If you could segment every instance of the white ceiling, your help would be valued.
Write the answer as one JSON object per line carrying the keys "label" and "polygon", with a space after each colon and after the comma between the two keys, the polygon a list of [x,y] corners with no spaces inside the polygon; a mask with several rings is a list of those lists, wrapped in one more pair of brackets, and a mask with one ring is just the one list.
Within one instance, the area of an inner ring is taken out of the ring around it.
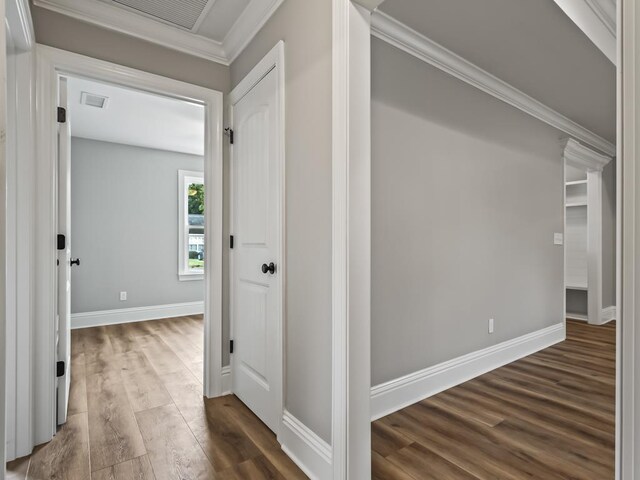
{"label": "white ceiling", "polygon": [[380,10],[574,121],[611,142],[616,142],[616,68],[553,0],[387,0],[381,5]]}
{"label": "white ceiling", "polygon": [[[69,116],[72,136],[128,145],[200,155],[204,155],[204,108],[200,105],[121,87],[78,78],[68,78]],[[102,109],[81,104],[82,91],[108,97],[106,108]]]}
{"label": "white ceiling", "polygon": [[227,65],[235,59],[284,0],[32,0],[35,5],[85,21],[159,44],[175,50],[181,51]]}

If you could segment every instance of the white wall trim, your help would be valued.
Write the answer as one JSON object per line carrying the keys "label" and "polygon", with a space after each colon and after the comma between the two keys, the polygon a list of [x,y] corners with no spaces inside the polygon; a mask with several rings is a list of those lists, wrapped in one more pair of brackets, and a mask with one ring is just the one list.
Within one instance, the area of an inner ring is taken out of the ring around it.
{"label": "white wall trim", "polygon": [[151,320],[155,320],[193,315],[204,314],[204,301],[193,302],[128,308],[78,313],[71,314],[71,328],[76,329],[100,326],[128,323]]}
{"label": "white wall trim", "polygon": [[498,78],[428,38],[380,11],[375,11],[372,16],[372,34],[376,37],[457,78],[500,100],[597,149],[610,156],[614,156],[616,151],[615,146],[606,140]]}
{"label": "white wall trim", "polygon": [[282,449],[311,480],[322,480],[332,478],[332,449],[330,445],[323,440],[299,420],[286,410],[284,410],[282,422],[283,427],[278,440],[282,443]]}
{"label": "white wall trim", "polygon": [[616,320],[617,316],[617,313],[616,306],[608,306],[602,310],[601,319],[601,324],[605,324],[611,321]]}
{"label": "white wall trim", "polygon": [[564,340],[566,336],[564,322],[557,324],[445,362],[404,376],[376,386],[371,389],[371,398],[372,420],[376,420],[431,396],[453,387],[497,368],[534,353]]}
{"label": "white wall trim", "polygon": [[205,109],[205,182],[210,193],[206,197],[205,248],[208,261],[205,265],[205,311],[204,394],[209,397],[221,395],[222,387],[221,373],[222,353],[222,270],[212,265],[221,265],[222,253],[223,184],[222,165],[222,118],[223,110],[222,93],[212,90],[126,67],[49,47],[37,45],[37,102],[36,236],[36,314],[32,347],[34,356],[35,442],[39,444],[50,440],[55,432],[55,338],[56,254],[55,247],[56,223],[55,200],[57,193],[56,155],[57,147],[57,125],[54,114],[57,103],[59,76],[64,75],[76,75],[100,80],[203,104]]}
{"label": "white wall trim", "polygon": [[[6,409],[6,461],[29,454],[33,445],[32,412],[33,381],[31,374],[32,357],[30,348],[33,325],[33,287],[34,201],[35,189],[34,185],[35,93],[34,53],[35,37],[27,0],[7,0],[6,5],[6,24],[8,29],[9,51],[14,50],[8,59],[7,70],[7,109],[7,210],[8,229],[7,234],[7,308],[12,312],[7,316]],[[19,258],[19,267],[14,261]]]}
{"label": "white wall trim", "polygon": [[225,37],[223,43],[223,47],[228,64],[232,63],[242,52],[255,36],[271,17],[280,6],[284,0],[253,0],[234,24],[232,28]]}
{"label": "white wall trim", "polygon": [[616,18],[616,8],[615,1],[607,0],[555,0],[556,3],[564,12],[604,54],[615,65],[617,61]]}
{"label": "white wall trim", "polygon": [[338,480],[371,478],[371,436],[369,402],[370,398],[371,252],[371,26],[371,12],[346,0],[333,0],[332,51],[332,324],[332,446],[333,474],[330,478]]}
{"label": "white wall trim", "polygon": [[175,50],[228,66],[245,48],[284,0],[252,0],[237,20],[222,42],[217,41],[195,33],[175,27],[106,2],[81,0],[34,0],[35,5],[105,28],[138,38]]}
{"label": "white wall trim", "polygon": [[228,365],[223,367],[221,371],[222,381],[222,390],[221,395],[228,395],[232,393],[232,378],[231,369],[230,365]]}
{"label": "white wall trim", "polygon": [[602,171],[607,164],[612,160],[611,156],[603,155],[583,145],[570,137],[566,142],[564,150],[564,159],[573,166],[587,170],[593,170]]}
{"label": "white wall trim", "polygon": [[21,52],[30,51],[35,45],[35,35],[28,0],[7,0],[6,5],[6,18],[10,31],[11,38],[14,46],[17,52]]}
{"label": "white wall trim", "polygon": [[[611,321],[616,320],[617,316],[617,311],[616,306],[609,306],[602,309],[600,319],[598,325],[603,325]],[[566,317],[567,319],[588,322],[588,315],[582,314],[577,313],[567,312]]]}

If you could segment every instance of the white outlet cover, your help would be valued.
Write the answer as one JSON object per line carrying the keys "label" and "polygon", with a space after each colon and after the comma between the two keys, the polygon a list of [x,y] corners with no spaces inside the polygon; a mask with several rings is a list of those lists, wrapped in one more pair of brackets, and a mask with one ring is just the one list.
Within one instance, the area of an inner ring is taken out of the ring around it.
{"label": "white outlet cover", "polygon": [[127,292],[120,292],[120,301],[126,301],[127,299]]}
{"label": "white outlet cover", "polygon": [[494,333],[494,319],[492,318],[493,319],[489,319],[489,324],[488,331],[490,334]]}
{"label": "white outlet cover", "polygon": [[563,245],[564,241],[564,235],[561,233],[554,233],[554,245]]}

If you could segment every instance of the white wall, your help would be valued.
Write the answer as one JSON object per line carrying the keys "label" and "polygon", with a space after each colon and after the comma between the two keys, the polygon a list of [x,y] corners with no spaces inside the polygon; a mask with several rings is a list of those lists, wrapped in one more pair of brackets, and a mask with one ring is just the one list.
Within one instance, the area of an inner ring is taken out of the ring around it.
{"label": "white wall", "polygon": [[[372,386],[558,323],[563,321],[563,247],[553,245],[553,233],[563,231],[563,194],[562,135],[558,131],[379,40],[372,40]],[[488,335],[488,318],[495,318],[495,334]]]}
{"label": "white wall", "polygon": [[[204,280],[178,281],[178,170],[200,171],[204,169],[203,157],[179,153],[78,138],[73,138],[71,154],[72,230],[71,242],[72,256],[81,259],[81,265],[72,267],[72,279],[71,312],[76,313],[204,301]],[[118,300],[121,290],[129,293],[126,301]]]}
{"label": "white wall", "polygon": [[331,257],[332,212],[331,137],[332,6],[330,1],[286,0],[244,51],[231,66],[231,87],[238,84],[260,59],[280,40],[285,40],[286,138],[286,258],[287,262],[286,313],[286,377],[285,408],[328,443],[331,438]]}

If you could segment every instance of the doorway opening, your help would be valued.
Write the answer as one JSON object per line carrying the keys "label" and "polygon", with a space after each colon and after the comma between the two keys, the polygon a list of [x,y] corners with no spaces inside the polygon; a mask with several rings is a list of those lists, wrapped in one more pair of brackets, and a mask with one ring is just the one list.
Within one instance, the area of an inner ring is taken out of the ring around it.
{"label": "doorway opening", "polygon": [[202,390],[204,378],[204,337],[206,238],[206,188],[204,175],[205,109],[201,103],[172,98],[104,82],[69,75],[60,77],[59,149],[58,172],[58,310],[57,361],[67,368],[59,370],[57,424],[64,423],[69,415],[82,411],[99,375],[104,375],[106,369],[120,368],[122,383],[134,412],[167,404],[169,396],[161,375],[180,372]]}

